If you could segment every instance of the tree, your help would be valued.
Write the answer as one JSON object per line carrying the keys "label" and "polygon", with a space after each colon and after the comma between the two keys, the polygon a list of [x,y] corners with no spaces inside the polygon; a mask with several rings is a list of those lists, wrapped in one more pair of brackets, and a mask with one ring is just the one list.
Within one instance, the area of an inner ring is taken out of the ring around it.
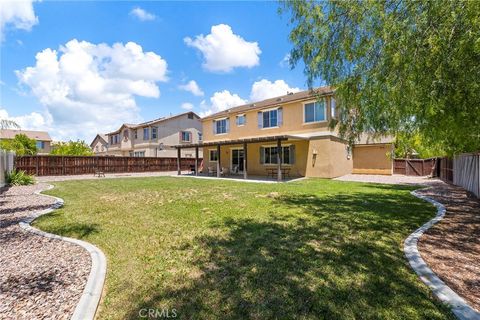
{"label": "tree", "polygon": [[86,156],[90,156],[94,154],[86,142],[78,140],[77,141],[59,142],[53,143],[52,148],[51,155],[67,155]]}
{"label": "tree", "polygon": [[282,3],[281,11],[290,13],[292,29],[290,39],[293,44],[290,61],[293,68],[302,60],[309,88],[318,82],[328,83],[335,88],[339,107],[339,131],[352,142],[363,130],[378,133],[420,135],[423,142],[452,154],[480,150],[480,1],[456,0],[430,1],[386,0],[345,1],[330,0],[319,2],[301,0]]}
{"label": "tree", "polygon": [[8,139],[0,141],[0,148],[13,151],[19,156],[24,155],[35,155],[37,152],[36,140],[28,138],[25,134],[18,134],[12,139]]}
{"label": "tree", "polygon": [[5,119],[0,119],[0,129],[4,129],[15,128],[19,129],[20,127],[16,122],[11,120]]}

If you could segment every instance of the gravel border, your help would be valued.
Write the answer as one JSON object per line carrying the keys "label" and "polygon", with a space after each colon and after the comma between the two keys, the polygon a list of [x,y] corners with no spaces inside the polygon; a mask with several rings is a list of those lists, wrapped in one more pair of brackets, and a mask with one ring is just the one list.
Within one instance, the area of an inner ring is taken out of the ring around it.
{"label": "gravel border", "polygon": [[480,320],[480,313],[473,309],[469,304],[442,281],[428,266],[422,258],[418,250],[417,244],[419,239],[425,231],[444,218],[446,210],[445,206],[435,200],[419,194],[415,191],[412,191],[411,194],[434,205],[437,209],[437,213],[435,217],[423,225],[411,234],[404,242],[404,252],[413,270],[417,273],[420,278],[433,292],[439,300],[449,305],[458,319],[465,320]]}
{"label": "gravel border", "polygon": [[41,216],[49,213],[63,206],[64,202],[63,199],[49,195],[41,194],[42,191],[53,189],[54,185],[48,185],[47,189],[35,191],[35,194],[54,199],[55,203],[49,208],[36,212],[29,217],[23,220],[18,224],[26,231],[48,238],[61,240],[75,244],[82,247],[89,252],[91,259],[91,270],[86,284],[81,297],[76,307],[71,319],[76,320],[86,320],[95,318],[95,314],[101,298],[106,275],[106,258],[102,251],[93,245],[81,240],[65,237],[45,232],[31,226],[30,224],[36,219]]}

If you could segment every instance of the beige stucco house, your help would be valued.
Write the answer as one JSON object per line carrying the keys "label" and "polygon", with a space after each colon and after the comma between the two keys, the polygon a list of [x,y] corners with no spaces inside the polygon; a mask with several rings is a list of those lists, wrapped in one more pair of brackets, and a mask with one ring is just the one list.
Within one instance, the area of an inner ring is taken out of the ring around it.
{"label": "beige stucco house", "polygon": [[90,145],[90,149],[91,148],[95,155],[102,156],[107,155],[108,145],[108,139],[107,135],[103,134],[97,134],[96,136]]}
{"label": "beige stucco house", "polygon": [[[91,145],[93,152],[98,155],[132,156],[133,157],[177,157],[177,152],[173,146],[180,144],[184,144],[197,143],[202,140],[202,124],[198,115],[193,112],[187,112],[180,114],[161,118],[138,124],[123,124],[118,130],[108,133],[103,137],[101,134],[96,136]],[[181,157],[193,157],[195,156],[192,150],[184,150]],[[106,147],[103,153],[102,146]]]}
{"label": "beige stucco house", "polygon": [[315,177],[332,178],[351,173],[392,174],[392,163],[389,153],[392,147],[391,138],[380,141],[366,137],[352,148],[336,131],[329,128],[329,121],[337,115],[333,89],[327,86],[310,91],[303,91],[232,108],[209,116],[202,119],[204,139],[201,143],[177,146],[181,150],[187,148],[200,148],[204,155],[203,171],[213,171],[218,175],[225,172],[232,173],[275,176],[286,175],[293,177]]}
{"label": "beige stucco house", "polygon": [[17,134],[23,134],[27,136],[27,137],[36,141],[37,150],[37,154],[42,155],[51,153],[51,146],[52,140],[50,137],[48,132],[44,131],[38,131],[14,129],[2,129],[0,132],[0,140],[14,139]]}

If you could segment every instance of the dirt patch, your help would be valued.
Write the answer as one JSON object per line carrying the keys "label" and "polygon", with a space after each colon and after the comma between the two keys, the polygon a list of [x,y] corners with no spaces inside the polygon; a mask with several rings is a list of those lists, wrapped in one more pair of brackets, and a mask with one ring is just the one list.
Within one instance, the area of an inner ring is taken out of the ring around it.
{"label": "dirt patch", "polygon": [[426,232],[420,239],[418,247],[422,257],[433,271],[450,287],[467,301],[475,310],[480,311],[480,200],[468,195],[464,189],[446,184],[439,184],[427,190],[423,190],[419,192],[445,205],[447,210],[444,219]]}

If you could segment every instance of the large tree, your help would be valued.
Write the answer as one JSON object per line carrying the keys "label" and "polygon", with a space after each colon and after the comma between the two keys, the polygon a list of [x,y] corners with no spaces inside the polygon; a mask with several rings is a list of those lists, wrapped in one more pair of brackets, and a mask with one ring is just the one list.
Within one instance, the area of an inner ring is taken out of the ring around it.
{"label": "large tree", "polygon": [[86,156],[90,156],[94,154],[86,142],[78,140],[77,141],[57,142],[52,145],[52,149],[51,154],[54,155],[65,155]]}
{"label": "large tree", "polygon": [[339,126],[341,132],[352,141],[361,131],[409,135],[420,135],[423,142],[452,153],[480,150],[480,1],[445,0],[439,1],[370,0],[362,1],[300,1],[283,2],[281,10],[290,15],[292,48],[290,63],[293,68],[302,60],[305,65],[304,70],[310,87],[326,82],[335,88],[340,109]]}

